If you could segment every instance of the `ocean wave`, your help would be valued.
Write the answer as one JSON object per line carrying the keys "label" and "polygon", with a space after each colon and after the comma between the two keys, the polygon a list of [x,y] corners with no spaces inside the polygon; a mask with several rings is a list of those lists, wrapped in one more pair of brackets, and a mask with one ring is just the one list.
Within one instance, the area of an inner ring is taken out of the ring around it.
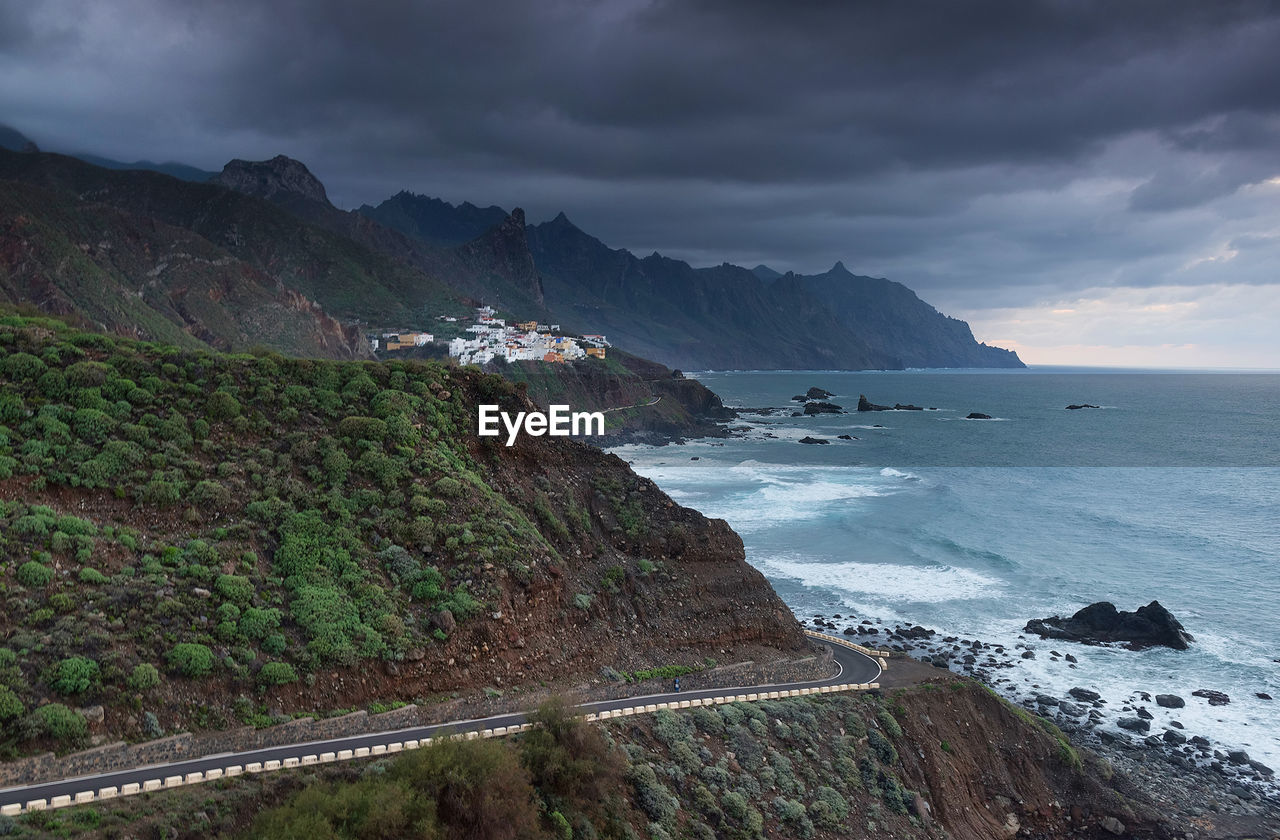
{"label": "ocean wave", "polygon": [[836,562],[816,562],[799,555],[781,555],[753,559],[766,574],[792,579],[808,587],[821,587],[833,590],[845,597],[871,596],[879,601],[933,603],[956,600],[969,600],[994,596],[1003,587],[999,580],[973,571],[940,564],[927,566],[909,566],[886,563]]}

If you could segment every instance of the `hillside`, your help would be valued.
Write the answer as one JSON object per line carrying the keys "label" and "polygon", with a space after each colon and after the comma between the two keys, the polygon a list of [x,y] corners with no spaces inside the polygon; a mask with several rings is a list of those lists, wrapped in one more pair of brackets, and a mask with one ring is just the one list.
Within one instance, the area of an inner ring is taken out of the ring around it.
{"label": "hillside", "polygon": [[[433,275],[334,231],[312,224],[274,203],[213,183],[193,183],[150,171],[107,170],[61,155],[16,153],[0,150],[0,181],[17,182],[59,194],[66,201],[87,207],[102,206],[128,214],[140,224],[150,221],[196,235],[260,273],[277,286],[313,301],[326,313],[345,322],[413,325],[441,313],[462,313],[468,308],[455,290]],[[83,241],[76,229],[61,229],[55,232],[77,245]],[[291,353],[295,350],[268,342],[268,346]],[[14,247],[8,238],[0,246]],[[152,271],[164,260],[156,259]]]}
{"label": "hillside", "polygon": [[301,294],[280,287],[271,276],[196,233],[101,204],[81,201],[67,194],[10,181],[0,193],[0,302],[31,305],[51,314],[76,317],[118,334],[185,347],[239,351],[260,345],[304,356],[349,358],[369,355],[359,331],[342,325]]}
{"label": "hillside", "polygon": [[678,506],[616,458],[571,440],[524,437],[512,448],[472,434],[477,401],[493,401],[512,411],[532,407],[516,387],[502,379],[433,363],[325,361],[213,353],[154,345],[79,331],[55,321],[6,315],[0,323],[0,754],[78,747],[103,737],[152,738],[163,732],[206,729],[411,700],[429,704],[449,694],[590,683],[607,666],[620,672],[678,665],[697,669],[710,657],[767,662],[808,650],[796,622],[759,573],[744,563],[741,541],[724,524]]}

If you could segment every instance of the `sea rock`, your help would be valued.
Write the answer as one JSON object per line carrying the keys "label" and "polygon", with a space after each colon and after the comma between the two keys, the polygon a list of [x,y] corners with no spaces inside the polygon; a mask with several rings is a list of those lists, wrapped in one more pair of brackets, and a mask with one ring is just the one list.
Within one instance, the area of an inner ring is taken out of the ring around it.
{"label": "sea rock", "polygon": [[1094,691],[1079,687],[1074,687],[1067,692],[1076,699],[1086,702],[1094,702],[1101,699],[1101,695]]}
{"label": "sea rock", "polygon": [[796,395],[791,398],[792,401],[803,402],[807,399],[805,395]]}
{"label": "sea rock", "polygon": [[1084,403],[1086,404],[1073,404],[1066,406],[1066,410],[1095,409],[1101,408],[1100,406]]}
{"label": "sea rock", "polygon": [[894,410],[905,411],[924,411],[923,407],[912,404],[895,404]]}
{"label": "sea rock", "polygon": [[1183,734],[1174,729],[1169,729],[1164,732],[1162,737],[1165,743],[1176,745],[1181,745],[1187,743],[1187,737]]}
{"label": "sea rock", "polygon": [[858,412],[883,411],[891,410],[889,406],[880,405],[872,403],[865,396],[860,394],[857,409]]}
{"label": "sea rock", "polygon": [[1229,762],[1234,765],[1247,765],[1251,759],[1245,750],[1231,750],[1227,755]]}
{"label": "sea rock", "polygon": [[965,419],[974,420],[988,420],[992,419],[991,415],[978,412],[972,412],[967,415]]}
{"label": "sea rock", "polygon": [[849,441],[853,440],[857,440],[859,438],[846,434],[842,434],[837,436],[838,439],[843,440]]}
{"label": "sea rock", "polygon": [[1193,696],[1200,697],[1208,700],[1210,706],[1217,706],[1226,705],[1230,703],[1229,695],[1219,691],[1203,689],[1192,692]]}
{"label": "sea rock", "polygon": [[804,407],[804,415],[827,414],[839,414],[844,412],[842,407],[833,403],[823,402],[807,402]]}
{"label": "sea rock", "polygon": [[1185,707],[1185,700],[1179,696],[1168,694],[1156,694],[1155,701],[1158,706],[1165,708],[1181,708]]}
{"label": "sea rock", "polygon": [[1084,707],[1069,701],[1059,701],[1058,706],[1061,713],[1069,717],[1078,717],[1083,716],[1086,712]]}
{"label": "sea rock", "polygon": [[834,393],[815,386],[809,388],[806,393],[805,398],[811,400],[824,400],[835,395]]}
{"label": "sea rock", "polygon": [[1254,695],[1259,699],[1269,701],[1273,699],[1271,695],[1267,693],[1263,692],[1258,692]]}
{"label": "sea rock", "polygon": [[1150,731],[1150,723],[1145,719],[1138,717],[1124,717],[1117,720],[1117,724],[1120,728],[1135,732],[1146,733]]}
{"label": "sea rock", "polygon": [[1024,630],[1041,636],[1089,644],[1124,642],[1129,649],[1138,650],[1156,646],[1165,646],[1179,650],[1186,650],[1193,638],[1177,620],[1157,600],[1133,612],[1119,611],[1109,602],[1097,602],[1082,609],[1069,618],[1057,616],[1029,621]]}
{"label": "sea rock", "polygon": [[807,436],[799,440],[799,443],[813,445],[826,445],[830,443],[828,440]]}

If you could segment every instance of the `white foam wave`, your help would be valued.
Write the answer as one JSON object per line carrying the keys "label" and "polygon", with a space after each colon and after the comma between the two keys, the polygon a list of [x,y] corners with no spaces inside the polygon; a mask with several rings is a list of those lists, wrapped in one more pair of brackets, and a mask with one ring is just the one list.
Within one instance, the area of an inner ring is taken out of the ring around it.
{"label": "white foam wave", "polygon": [[822,587],[831,589],[846,597],[870,596],[881,602],[911,602],[934,603],[990,597],[1002,586],[999,581],[972,571],[944,565],[909,566],[886,563],[862,563],[858,562],[816,563],[804,557],[783,555],[760,559],[756,562],[766,574],[789,578],[809,587]]}

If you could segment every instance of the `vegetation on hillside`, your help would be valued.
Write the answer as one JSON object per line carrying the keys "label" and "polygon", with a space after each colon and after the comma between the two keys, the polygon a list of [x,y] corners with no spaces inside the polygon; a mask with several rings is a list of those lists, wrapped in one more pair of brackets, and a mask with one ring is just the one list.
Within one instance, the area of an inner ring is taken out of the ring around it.
{"label": "vegetation on hillside", "polygon": [[[0,316],[0,718],[5,751],[44,738],[69,746],[84,742],[84,719],[69,709],[97,702],[142,714],[160,684],[213,677],[237,686],[246,695],[364,659],[394,660],[443,640],[492,596],[496,574],[528,578],[531,562],[559,556],[528,516],[490,488],[459,432],[468,422],[446,366],[428,363],[362,363],[213,354],[127,341],[71,329],[55,320]],[[76,515],[25,499],[79,500]],[[475,377],[480,386],[509,394],[512,387],[495,377]],[[545,516],[558,522],[563,513],[547,507]],[[128,511],[131,525],[112,524]]]}

